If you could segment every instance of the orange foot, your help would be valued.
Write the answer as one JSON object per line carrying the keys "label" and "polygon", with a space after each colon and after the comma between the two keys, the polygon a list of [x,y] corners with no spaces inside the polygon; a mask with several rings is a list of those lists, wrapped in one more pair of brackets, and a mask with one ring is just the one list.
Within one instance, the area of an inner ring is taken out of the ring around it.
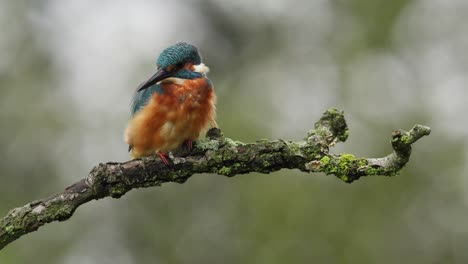
{"label": "orange foot", "polygon": [[158,154],[163,163],[168,166],[170,165],[170,161],[169,157],[167,153],[161,153],[163,152],[159,153]]}

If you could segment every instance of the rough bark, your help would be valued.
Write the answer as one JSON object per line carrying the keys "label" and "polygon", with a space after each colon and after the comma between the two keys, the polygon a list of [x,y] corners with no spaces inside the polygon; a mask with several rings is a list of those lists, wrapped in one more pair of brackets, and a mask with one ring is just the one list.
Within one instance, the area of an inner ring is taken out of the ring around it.
{"label": "rough bark", "polygon": [[90,201],[108,197],[119,198],[131,189],[158,186],[167,182],[183,183],[195,173],[213,173],[230,177],[251,172],[270,173],[284,168],[295,169],[305,172],[321,172],[334,175],[345,182],[350,183],[364,176],[395,176],[408,161],[411,153],[411,144],[430,133],[430,128],[416,124],[409,132],[398,130],[392,133],[393,153],[383,158],[372,158],[356,157],[351,154],[334,155],[329,152],[329,148],[339,142],[344,142],[348,136],[348,129],[342,112],[335,109],[329,109],[308,133],[304,141],[296,142],[281,140],[261,140],[254,143],[244,143],[224,137],[219,128],[208,131],[206,139],[198,141],[190,152],[182,148],[175,151],[171,156],[172,164],[168,166],[164,165],[158,157],[149,157],[120,163],[112,162],[96,165],[85,178],[67,187],[64,191],[41,200],[34,201],[10,211],[0,222],[0,249],[22,236],[36,230],[42,225],[55,221],[68,220],[79,206]]}

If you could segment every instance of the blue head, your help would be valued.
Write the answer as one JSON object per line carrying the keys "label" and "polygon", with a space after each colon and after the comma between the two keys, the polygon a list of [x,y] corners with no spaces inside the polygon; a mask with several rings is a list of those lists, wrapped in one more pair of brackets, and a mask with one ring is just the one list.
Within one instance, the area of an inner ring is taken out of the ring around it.
{"label": "blue head", "polygon": [[159,82],[172,77],[184,79],[192,79],[201,77],[210,70],[202,63],[200,54],[195,46],[184,42],[180,42],[163,50],[156,61],[157,67],[157,72],[148,80],[138,87],[138,91],[146,89]]}
{"label": "blue head", "polygon": [[156,63],[158,67],[158,69],[163,68],[167,68],[174,65],[177,66],[177,65],[181,66],[186,63],[190,62],[197,65],[201,63],[201,57],[196,47],[190,44],[184,42],[180,42],[163,50],[159,56]]}

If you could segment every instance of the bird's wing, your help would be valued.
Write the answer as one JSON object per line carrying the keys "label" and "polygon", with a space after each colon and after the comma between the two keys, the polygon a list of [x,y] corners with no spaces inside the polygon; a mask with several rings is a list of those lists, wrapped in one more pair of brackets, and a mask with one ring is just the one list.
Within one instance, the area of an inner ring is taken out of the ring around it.
{"label": "bird's wing", "polygon": [[[146,82],[143,82],[136,90],[131,103],[131,115],[132,117],[146,106],[146,105],[150,100],[154,93],[163,93],[163,91],[162,87],[158,84],[156,84],[144,90],[139,91],[140,87]],[[133,146],[129,145],[128,149],[129,153],[131,151]]]}
{"label": "bird's wing", "polygon": [[144,90],[138,91],[139,89],[144,83],[143,83],[137,88],[132,100],[131,107],[131,113],[132,117],[137,113],[144,108],[144,107],[149,101],[155,92],[160,93],[164,92],[163,91],[160,85],[156,84]]}

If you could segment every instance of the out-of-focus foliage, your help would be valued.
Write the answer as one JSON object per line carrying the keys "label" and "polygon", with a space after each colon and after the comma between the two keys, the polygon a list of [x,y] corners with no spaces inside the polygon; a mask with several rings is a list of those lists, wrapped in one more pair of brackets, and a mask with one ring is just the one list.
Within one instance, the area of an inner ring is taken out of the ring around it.
{"label": "out-of-focus foliage", "polygon": [[117,200],[106,199],[85,205],[68,222],[51,224],[15,242],[0,252],[0,263],[380,263],[464,263],[468,262],[467,152],[468,74],[468,3],[464,1],[411,0],[223,1],[90,1],[50,0],[46,1],[0,1],[0,155],[0,210],[4,215],[9,209],[53,193],[86,175],[92,166],[100,162],[129,159],[121,134],[128,119],[129,101],[134,88],[153,71],[155,58],[162,48],[180,40],[189,41],[199,46],[217,91],[219,124],[228,137],[246,141],[262,138],[301,139],[324,110],[332,106],[345,110],[350,128],[350,140],[334,149],[364,156],[382,156],[390,151],[389,137],[392,130],[398,128],[409,129],[415,122],[431,126],[434,132],[416,145],[410,162],[400,176],[392,178],[370,178],[348,185],[334,178],[285,170],[268,176],[254,174],[230,178],[201,174],[182,185],[170,184],[157,188],[134,191]]}

